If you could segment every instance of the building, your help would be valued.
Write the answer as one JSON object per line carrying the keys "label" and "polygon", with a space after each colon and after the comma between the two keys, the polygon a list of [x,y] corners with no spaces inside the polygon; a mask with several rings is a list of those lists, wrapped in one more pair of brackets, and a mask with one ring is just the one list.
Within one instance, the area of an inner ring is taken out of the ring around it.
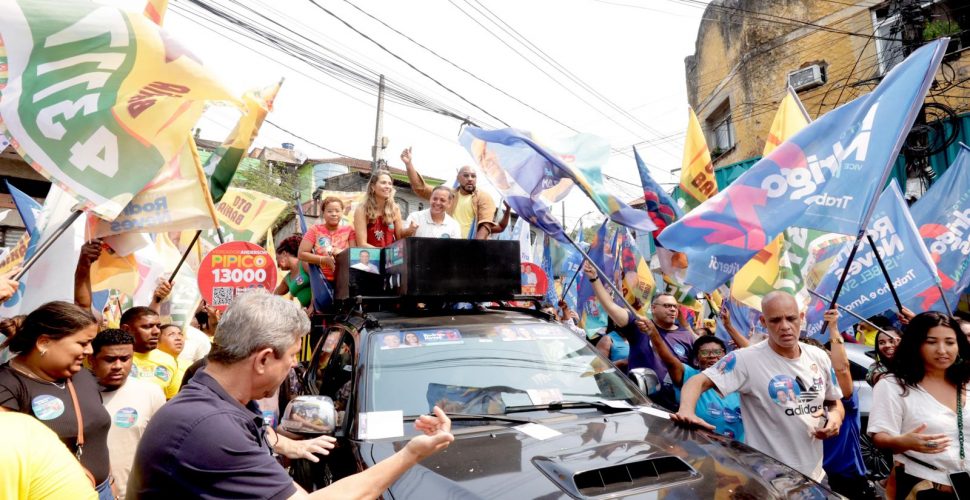
{"label": "building", "polygon": [[794,87],[812,119],[872,90],[891,68],[924,42],[951,34],[947,55],[926,101],[925,118],[929,126],[916,126],[895,173],[902,180],[928,181],[909,183],[907,190],[920,194],[935,173],[942,172],[953,158],[957,142],[970,138],[970,50],[970,12],[964,0],[895,0],[891,1],[859,0],[714,0],[707,6],[697,34],[695,53],[685,59],[688,99],[706,133],[720,187],[724,187],[760,157],[771,122],[788,85]]}

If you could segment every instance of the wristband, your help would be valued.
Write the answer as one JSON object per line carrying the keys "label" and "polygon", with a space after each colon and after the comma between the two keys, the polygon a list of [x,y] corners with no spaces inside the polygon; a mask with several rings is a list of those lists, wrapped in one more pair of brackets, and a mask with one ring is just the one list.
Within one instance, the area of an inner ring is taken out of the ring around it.
{"label": "wristband", "polygon": [[595,277],[591,279],[590,278],[589,282],[592,283],[596,282],[598,279],[598,277]]}

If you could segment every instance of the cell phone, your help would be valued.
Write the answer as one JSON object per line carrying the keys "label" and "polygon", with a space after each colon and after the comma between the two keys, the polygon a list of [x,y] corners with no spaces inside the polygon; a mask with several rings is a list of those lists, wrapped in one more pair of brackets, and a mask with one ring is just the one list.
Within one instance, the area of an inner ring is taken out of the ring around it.
{"label": "cell phone", "polygon": [[964,471],[960,471],[948,474],[951,485],[953,487],[955,495],[958,499],[966,500],[970,499],[970,472]]}
{"label": "cell phone", "polygon": [[818,429],[822,429],[826,427],[829,421],[829,413],[828,408],[823,405],[823,414],[819,422]]}

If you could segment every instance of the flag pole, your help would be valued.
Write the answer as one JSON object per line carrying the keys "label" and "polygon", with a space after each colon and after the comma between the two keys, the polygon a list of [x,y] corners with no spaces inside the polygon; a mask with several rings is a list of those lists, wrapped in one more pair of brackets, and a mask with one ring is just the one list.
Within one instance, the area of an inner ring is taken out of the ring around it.
{"label": "flag pole", "polygon": [[187,258],[188,254],[189,254],[199,238],[203,230],[197,230],[197,231],[193,238],[184,252],[179,262],[172,273],[169,279],[170,284],[174,283],[174,279],[180,269]]}
{"label": "flag pole", "polygon": [[901,312],[903,307],[896,291],[892,283],[892,281],[874,241],[871,235],[867,233],[867,239],[876,257],[879,266],[886,280],[898,311]]}
{"label": "flag pole", "polygon": [[592,265],[597,272],[598,275],[608,286],[623,302],[623,306],[637,318],[640,314],[634,309],[632,305],[628,303],[623,295],[612,281],[606,274],[572,238],[564,231],[561,232],[563,236],[584,258],[588,262]]}
{"label": "flag pole", "polygon": [[[867,319],[856,313],[846,308],[841,305],[836,304],[837,308],[849,314],[872,327],[878,331],[886,334],[895,337],[895,335],[882,329]],[[830,300],[813,290],[807,289],[809,293],[823,300]]]}
{"label": "flag pole", "polygon": [[26,273],[52,245],[56,239],[60,237],[77,219],[84,212],[81,210],[75,210],[46,240],[42,242],[35,252],[23,265],[21,269],[12,279],[18,282]]}
{"label": "flag pole", "polygon": [[940,283],[937,283],[937,287],[939,290],[948,316],[953,317],[952,309],[951,308],[945,295],[944,289],[942,287]]}

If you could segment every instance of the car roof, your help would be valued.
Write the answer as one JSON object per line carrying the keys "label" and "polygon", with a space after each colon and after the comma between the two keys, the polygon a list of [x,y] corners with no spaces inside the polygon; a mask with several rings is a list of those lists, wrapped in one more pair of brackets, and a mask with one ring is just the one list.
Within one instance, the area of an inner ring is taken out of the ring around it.
{"label": "car roof", "polygon": [[383,329],[399,329],[449,327],[506,324],[522,324],[527,321],[536,322],[551,323],[543,313],[533,310],[511,308],[509,309],[459,310],[423,311],[412,314],[402,314],[391,312],[373,312],[368,315],[377,320]]}

